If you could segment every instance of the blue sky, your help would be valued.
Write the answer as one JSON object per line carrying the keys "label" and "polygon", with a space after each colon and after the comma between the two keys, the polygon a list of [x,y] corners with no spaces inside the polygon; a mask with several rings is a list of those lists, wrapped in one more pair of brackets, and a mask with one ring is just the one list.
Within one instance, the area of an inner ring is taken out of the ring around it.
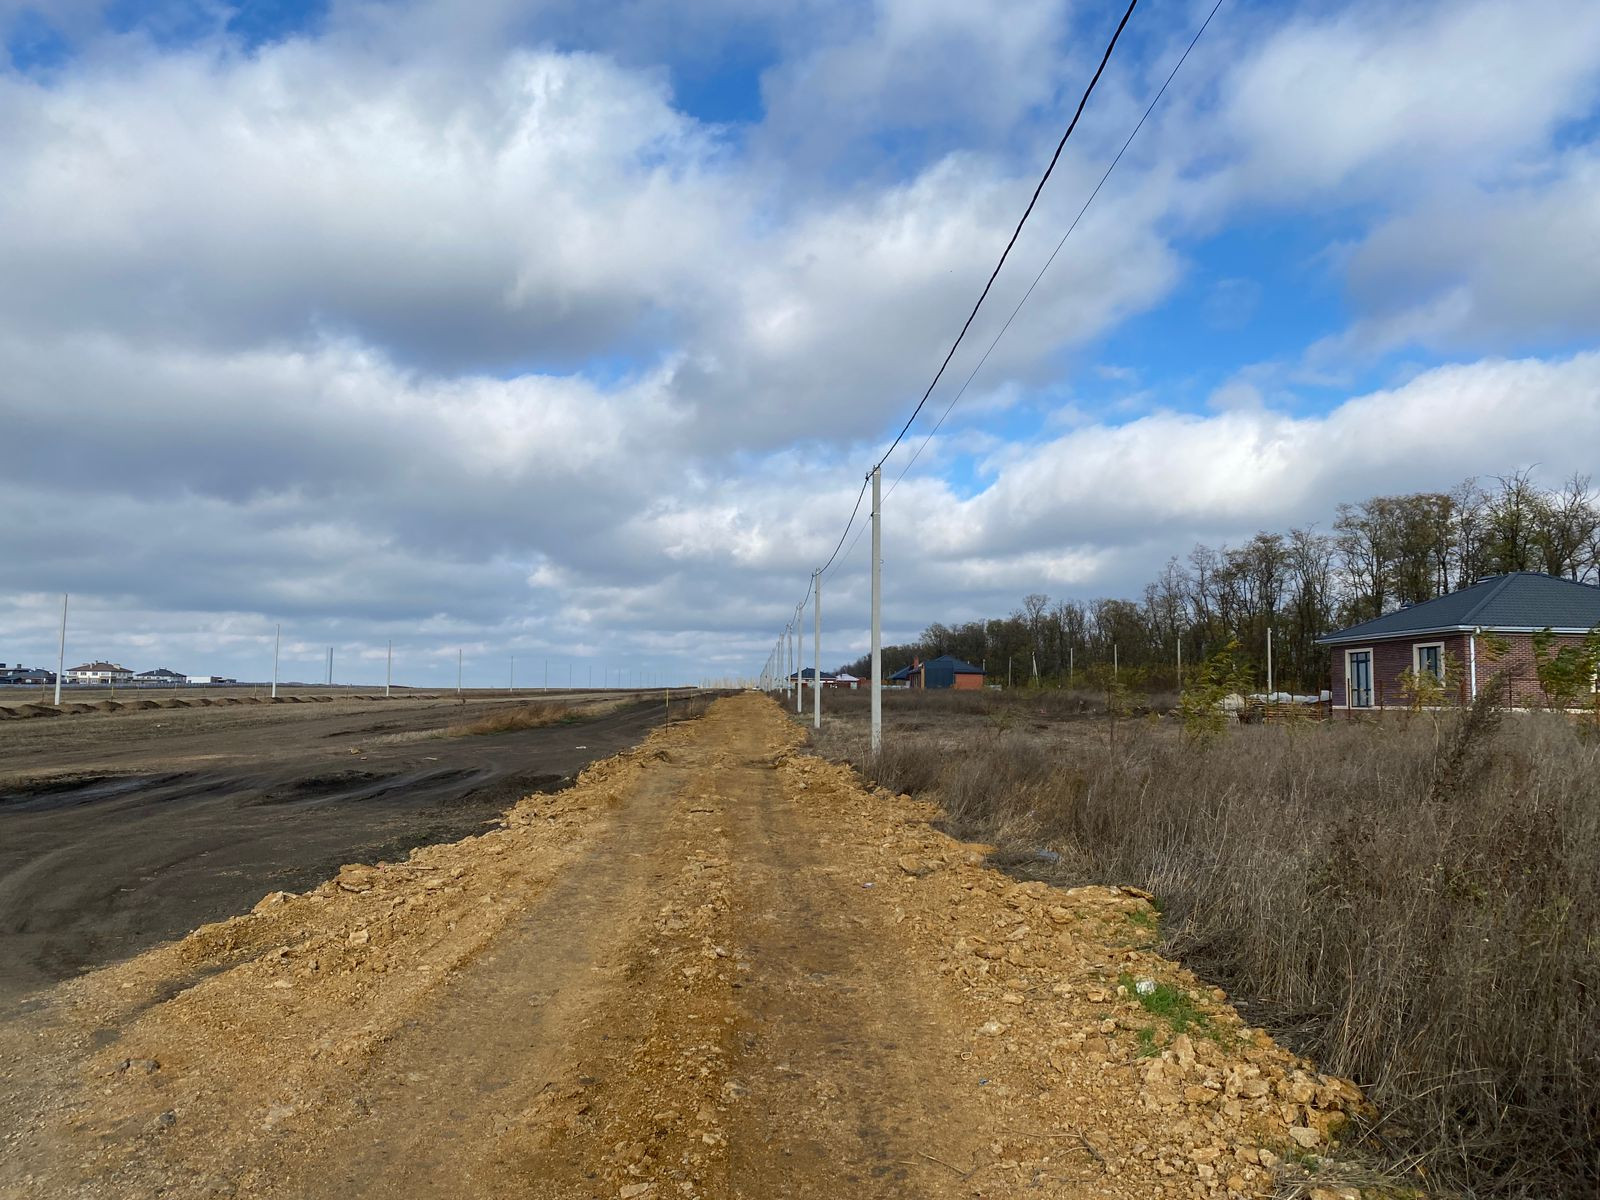
{"label": "blue sky", "polygon": [[[490,683],[510,655],[585,669],[633,661],[684,679],[750,673],[840,532],[863,473],[899,428],[967,314],[1121,11],[1103,3],[807,0],[787,5],[395,0],[391,3],[0,3],[0,142],[11,180],[0,201],[0,432],[15,467],[0,483],[0,503],[24,518],[0,530],[0,660],[47,660],[58,593],[82,597],[74,654],[255,677],[280,620],[296,655],[376,669],[391,638],[417,683],[452,677],[458,647]],[[1253,3],[1228,0],[1095,205],[885,510],[891,636],[1014,606],[1023,594],[1128,595],[1192,544],[1329,519],[1337,502],[1533,466],[1545,477],[1592,471],[1600,432],[1600,10],[1582,0]],[[1145,0],[968,343],[888,471],[899,472],[1032,279],[1210,6]],[[865,554],[859,547],[833,573],[829,659],[851,658],[864,642]]]}

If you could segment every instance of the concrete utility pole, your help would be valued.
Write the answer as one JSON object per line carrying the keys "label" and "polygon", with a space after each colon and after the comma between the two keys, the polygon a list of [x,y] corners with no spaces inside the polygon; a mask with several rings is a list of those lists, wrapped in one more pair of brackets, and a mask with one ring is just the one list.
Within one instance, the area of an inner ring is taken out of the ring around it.
{"label": "concrete utility pole", "polygon": [[389,697],[391,693],[392,675],[392,640],[387,643],[386,660],[386,670],[385,697]]}
{"label": "concrete utility pole", "polygon": [[1183,685],[1183,664],[1182,655],[1181,632],[1177,635],[1176,644],[1177,679],[1180,691]]}
{"label": "concrete utility pole", "polygon": [[332,687],[333,683],[333,666],[334,648],[330,646],[327,653],[327,686]]}
{"label": "concrete utility pole", "polygon": [[515,688],[514,683],[514,675],[515,659],[513,654],[510,658],[509,674],[508,691],[514,693]]}
{"label": "concrete utility pole", "polygon": [[62,678],[64,671],[64,652],[67,622],[68,602],[68,594],[64,592],[60,637],[58,647],[58,670],[55,677],[54,696],[54,702],[58,707],[61,703]]}
{"label": "concrete utility pole", "polygon": [[548,658],[544,658],[544,679],[543,690],[548,693],[549,687],[549,665]]}
{"label": "concrete utility pole", "polygon": [[814,645],[814,680],[813,707],[814,729],[821,729],[821,708],[822,682],[820,672],[821,589],[821,572],[819,568],[813,575]]}
{"label": "concrete utility pole", "polygon": [[458,648],[458,672],[457,689],[458,697],[462,696],[462,672],[463,652],[461,648]]}
{"label": "concrete utility pole", "polygon": [[1272,629],[1269,625],[1266,632],[1266,668],[1268,701],[1272,700],[1274,691],[1273,684],[1273,644]]}
{"label": "concrete utility pole", "polygon": [[801,621],[803,620],[804,600],[797,609],[794,628],[796,669],[794,684],[794,693],[795,711],[797,715],[803,712],[803,689],[801,685],[802,675],[801,660],[803,656],[803,638]]}
{"label": "concrete utility pole", "polygon": [[871,675],[870,724],[870,750],[874,755],[882,750],[882,669],[881,646],[881,467],[875,467],[872,474],[871,535],[871,618],[870,641]]}
{"label": "concrete utility pole", "polygon": [[276,698],[278,694],[279,659],[281,643],[281,622],[275,627],[275,641],[271,689],[271,697]]}

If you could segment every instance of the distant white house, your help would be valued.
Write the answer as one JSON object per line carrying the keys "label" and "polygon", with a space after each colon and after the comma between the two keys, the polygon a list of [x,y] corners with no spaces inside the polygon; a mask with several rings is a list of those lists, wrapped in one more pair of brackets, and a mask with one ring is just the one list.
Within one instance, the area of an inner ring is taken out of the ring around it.
{"label": "distant white house", "polygon": [[103,661],[96,661],[72,668],[65,672],[65,678],[69,681],[80,683],[101,684],[126,682],[134,678],[134,672],[119,665]]}

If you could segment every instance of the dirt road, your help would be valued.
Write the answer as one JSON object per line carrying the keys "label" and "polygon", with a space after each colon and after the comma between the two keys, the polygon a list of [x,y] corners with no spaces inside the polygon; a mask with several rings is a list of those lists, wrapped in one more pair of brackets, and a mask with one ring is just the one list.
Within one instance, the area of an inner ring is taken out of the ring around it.
{"label": "dirt road", "polygon": [[517,804],[501,830],[420,851],[399,867],[350,866],[304,895],[268,895],[253,912],[56,988],[50,1008],[0,1034],[0,1196],[555,1197],[1127,1197],[1265,1195],[1283,1153],[1313,1154],[1360,1098],[1348,1084],[1320,1076],[1242,1025],[1221,999],[1148,950],[1153,912],[1140,896],[1109,888],[1060,892],[1010,881],[931,827],[928,807],[862,787],[850,771],[798,752],[803,734],[769,701],[751,694],[720,701],[704,719],[653,733],[642,746],[588,769],[574,788]]}

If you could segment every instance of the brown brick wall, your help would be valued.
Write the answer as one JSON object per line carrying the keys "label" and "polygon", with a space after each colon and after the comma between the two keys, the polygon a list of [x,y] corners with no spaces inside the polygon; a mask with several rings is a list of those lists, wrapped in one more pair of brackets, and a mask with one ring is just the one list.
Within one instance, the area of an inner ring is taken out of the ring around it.
{"label": "brown brick wall", "polygon": [[[1400,675],[1413,667],[1413,646],[1443,641],[1447,661],[1453,661],[1465,686],[1453,687],[1448,702],[1453,704],[1470,698],[1470,659],[1469,638],[1465,635],[1444,635],[1373,642],[1374,706],[1404,706],[1410,702],[1400,683]],[[1538,684],[1531,635],[1521,634],[1499,635],[1511,649],[1493,664],[1486,657],[1480,637],[1477,660],[1477,675],[1480,691],[1495,673],[1507,673],[1510,681],[1509,701],[1513,707],[1530,707],[1545,702]],[[1346,706],[1345,650],[1369,647],[1332,647],[1332,692],[1334,708]],[[1557,635],[1556,645],[1580,645],[1584,639],[1577,635]]]}

